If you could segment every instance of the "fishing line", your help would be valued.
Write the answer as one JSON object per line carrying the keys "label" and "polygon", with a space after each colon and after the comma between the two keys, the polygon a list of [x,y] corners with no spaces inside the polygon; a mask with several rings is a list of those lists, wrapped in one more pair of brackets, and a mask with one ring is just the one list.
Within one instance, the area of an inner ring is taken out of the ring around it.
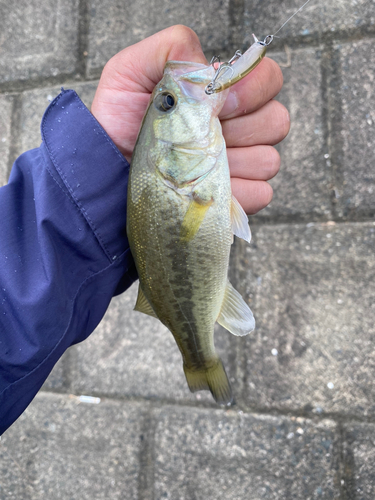
{"label": "fishing line", "polygon": [[291,17],[285,21],[283,25],[272,35],[270,36],[274,37],[288,22],[304,8],[310,1],[311,0],[307,0]]}

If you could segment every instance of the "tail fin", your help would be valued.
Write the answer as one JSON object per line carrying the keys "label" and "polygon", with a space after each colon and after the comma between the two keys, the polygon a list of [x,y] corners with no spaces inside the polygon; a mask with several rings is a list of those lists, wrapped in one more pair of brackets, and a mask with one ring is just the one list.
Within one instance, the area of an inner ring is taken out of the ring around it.
{"label": "tail fin", "polygon": [[216,364],[211,368],[199,370],[190,370],[184,364],[184,370],[188,385],[191,392],[195,392],[201,390],[210,390],[211,393],[216,402],[221,405],[230,405],[233,401],[233,397],[231,387],[224,367],[220,359],[218,359]]}

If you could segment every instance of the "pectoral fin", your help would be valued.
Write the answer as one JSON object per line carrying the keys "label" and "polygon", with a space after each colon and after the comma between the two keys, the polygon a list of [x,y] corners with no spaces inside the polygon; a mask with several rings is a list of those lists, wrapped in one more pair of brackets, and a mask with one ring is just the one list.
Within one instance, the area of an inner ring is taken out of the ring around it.
{"label": "pectoral fin", "polygon": [[154,317],[158,318],[149,302],[145,296],[142,290],[140,285],[139,284],[137,300],[135,305],[134,310]]}
{"label": "pectoral fin", "polygon": [[251,237],[251,233],[248,221],[248,218],[242,207],[234,196],[232,194],[231,212],[232,230],[233,234],[240,238],[241,238],[250,243]]}
{"label": "pectoral fin", "polygon": [[203,221],[207,211],[212,203],[212,200],[208,201],[208,202],[201,200],[196,196],[196,199],[191,200],[182,223],[180,234],[180,240],[183,242],[187,242],[193,239],[200,227]]}
{"label": "pectoral fin", "polygon": [[248,334],[255,329],[255,321],[252,312],[241,296],[228,281],[222,306],[217,322],[226,329],[236,336],[243,336]]}

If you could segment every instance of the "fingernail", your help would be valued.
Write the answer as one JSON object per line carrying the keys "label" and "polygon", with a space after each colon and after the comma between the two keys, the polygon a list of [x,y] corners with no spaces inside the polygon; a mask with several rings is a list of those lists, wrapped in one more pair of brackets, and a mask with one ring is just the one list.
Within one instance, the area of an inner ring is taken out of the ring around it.
{"label": "fingernail", "polygon": [[235,91],[230,91],[230,92],[225,102],[221,112],[220,115],[221,118],[227,117],[236,111],[239,105],[236,93]]}

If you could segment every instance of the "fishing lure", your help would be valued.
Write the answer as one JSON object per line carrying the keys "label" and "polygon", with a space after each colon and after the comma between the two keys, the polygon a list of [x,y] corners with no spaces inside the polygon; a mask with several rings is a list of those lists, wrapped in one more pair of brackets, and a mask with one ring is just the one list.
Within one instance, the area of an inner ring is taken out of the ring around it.
{"label": "fishing lure", "polygon": [[261,61],[265,55],[267,48],[273,41],[276,36],[286,24],[306,6],[311,0],[307,0],[297,11],[293,13],[274,34],[266,36],[262,42],[253,34],[254,42],[247,51],[243,54],[238,50],[231,59],[227,62],[220,64],[220,60],[218,56],[213,57],[210,63],[214,68],[217,62],[219,65],[211,82],[206,86],[205,91],[207,95],[211,95],[215,93],[220,92],[230,87],[250,73]]}

